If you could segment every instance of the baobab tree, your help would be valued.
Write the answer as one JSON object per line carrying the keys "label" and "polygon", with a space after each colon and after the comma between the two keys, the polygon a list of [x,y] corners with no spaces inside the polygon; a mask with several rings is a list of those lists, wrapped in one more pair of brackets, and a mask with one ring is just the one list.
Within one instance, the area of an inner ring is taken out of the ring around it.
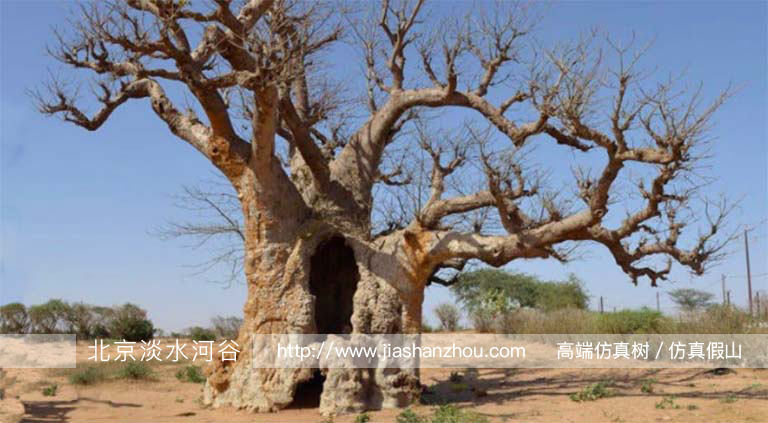
{"label": "baobab tree", "polygon": [[[674,79],[660,84],[637,68],[644,49],[621,44],[596,32],[552,48],[542,46],[530,35],[536,22],[522,5],[505,2],[488,11],[475,10],[466,17],[446,16],[421,1],[350,5],[270,0],[194,2],[161,0],[88,3],[51,51],[64,65],[95,74],[94,93],[102,108],[89,116],[66,85],[54,79],[37,96],[41,111],[96,132],[122,104],[143,100],[174,135],[204,155],[230,182],[242,210],[243,265],[248,294],[238,344],[248,346],[254,333],[419,333],[425,285],[432,282],[451,283],[444,269],[459,269],[472,259],[498,267],[515,260],[538,258],[570,259],[575,246],[594,244],[604,247],[634,284],[646,279],[653,285],[668,278],[674,262],[700,275],[719,256],[729,237],[721,235],[728,205],[699,199],[697,164],[704,154],[709,120],[728,93],[704,102],[700,90],[679,93]],[[249,347],[244,347],[236,362],[215,360],[207,371],[205,402],[267,412],[290,405],[300,384],[314,377],[307,369],[253,369]],[[323,369],[322,411],[339,412],[406,405],[419,396],[418,370]],[[352,94],[322,66],[338,53],[340,39],[353,41],[360,47],[361,89]],[[552,187],[551,180],[563,170],[572,170],[565,187]],[[562,151],[572,154],[567,164],[556,158]],[[541,150],[551,151],[535,162],[533,156]],[[183,108],[178,101],[182,94],[191,101]]]}

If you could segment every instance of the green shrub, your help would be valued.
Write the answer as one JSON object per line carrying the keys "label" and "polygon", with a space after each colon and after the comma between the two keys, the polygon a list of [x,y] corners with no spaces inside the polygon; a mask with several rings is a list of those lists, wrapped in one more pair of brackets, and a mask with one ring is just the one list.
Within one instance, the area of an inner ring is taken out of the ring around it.
{"label": "green shrub", "polygon": [[581,282],[575,275],[571,274],[566,282],[542,282],[537,287],[537,294],[536,307],[545,310],[555,310],[571,308],[578,309],[587,309],[589,297],[583,287]]}
{"label": "green shrub", "polygon": [[567,308],[587,309],[588,303],[588,294],[584,289],[580,280],[574,275],[569,275],[568,281],[558,282],[541,281],[537,276],[520,273],[513,273],[495,269],[481,269],[461,274],[458,282],[451,287],[452,291],[470,313],[483,309],[491,311],[494,316],[501,315],[520,307],[533,307],[546,310],[553,310]]}
{"label": "green shrub", "polygon": [[680,409],[681,407],[679,404],[675,403],[675,401],[676,397],[672,396],[664,396],[661,401],[655,404],[655,408],[658,409]]}
{"label": "green shrub", "polygon": [[370,415],[366,413],[362,413],[362,414],[357,415],[355,419],[355,423],[368,423],[372,420],[371,419]]}
{"label": "green shrub", "polygon": [[98,338],[109,338],[110,334],[109,335],[109,330],[104,324],[98,323],[93,326],[90,333],[91,337],[95,339]]}
{"label": "green shrub", "polygon": [[65,302],[57,299],[52,299],[43,304],[30,306],[27,311],[29,320],[29,333],[49,334],[62,332],[60,325],[66,315],[68,306]]}
{"label": "green shrub", "polygon": [[93,307],[87,304],[81,302],[79,303],[68,304],[64,314],[64,322],[67,328],[67,332],[76,334],[77,339],[90,339],[93,335],[94,329],[94,321],[96,317],[93,311]]}
{"label": "green shrub", "polygon": [[420,416],[414,412],[410,409],[406,409],[398,415],[396,419],[396,423],[428,423],[427,418]]}
{"label": "green shrub", "polygon": [[47,397],[56,396],[58,388],[58,384],[52,384],[47,386],[42,389],[42,395]]}
{"label": "green shrub", "polygon": [[87,367],[81,371],[77,371],[69,376],[69,383],[77,385],[90,385],[99,382],[103,381],[105,377],[102,371],[94,367]]}
{"label": "green shrub", "polygon": [[200,327],[201,326],[193,326],[188,331],[189,336],[192,340],[199,341],[216,341],[216,333],[212,330]]}
{"label": "green shrub", "polygon": [[638,310],[623,310],[618,312],[597,314],[595,316],[596,329],[598,333],[613,334],[648,334],[667,333],[673,328],[673,323],[669,318],[665,318],[660,312],[646,308]]}
{"label": "green shrub", "polygon": [[178,380],[183,382],[200,383],[204,383],[206,380],[200,368],[192,365],[188,365],[182,369],[180,369],[176,372],[175,376]]}
{"label": "green shrub", "polygon": [[110,337],[120,339],[131,342],[147,341],[152,339],[154,335],[154,328],[152,322],[146,318],[146,311],[133,304],[128,303],[114,308],[109,326],[109,333]]}
{"label": "green shrub", "polygon": [[149,367],[145,363],[139,362],[127,362],[122,368],[118,370],[116,376],[121,379],[130,379],[134,380],[147,379],[151,378],[153,373]]}
{"label": "green shrub", "polygon": [[598,399],[611,396],[614,394],[613,390],[609,388],[611,382],[600,382],[591,384],[585,387],[580,391],[569,395],[570,399],[575,402],[594,401]]}
{"label": "green shrub", "polygon": [[443,405],[436,409],[432,418],[432,423],[486,423],[489,421],[485,417],[475,413],[463,410],[453,405]]}
{"label": "green shrub", "polygon": [[655,379],[647,379],[649,380],[644,380],[641,386],[641,392],[648,394],[649,394],[653,393],[654,389],[653,384],[657,382],[656,381]]}
{"label": "green shrub", "polygon": [[29,319],[26,307],[20,303],[10,303],[0,307],[0,333],[7,334],[22,334],[27,331],[29,324]]}

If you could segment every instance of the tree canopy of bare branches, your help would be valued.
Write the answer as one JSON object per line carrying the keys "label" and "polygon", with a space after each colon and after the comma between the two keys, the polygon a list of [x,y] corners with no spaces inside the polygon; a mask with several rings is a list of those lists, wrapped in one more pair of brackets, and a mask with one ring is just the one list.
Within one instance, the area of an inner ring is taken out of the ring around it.
{"label": "tree canopy of bare branches", "polygon": [[[181,224],[175,230],[207,238],[215,232],[238,236],[244,241],[243,264],[249,289],[243,333],[276,330],[276,322],[310,331],[307,321],[283,315],[273,307],[288,298],[299,311],[307,294],[298,280],[308,277],[302,248],[316,249],[318,234],[340,233],[355,252],[361,284],[380,291],[395,287],[407,321],[352,317],[354,331],[418,331],[424,285],[430,281],[448,283],[439,271],[460,268],[473,259],[498,267],[517,259],[546,258],[569,261],[579,245],[594,244],[604,247],[634,284],[644,278],[654,285],[668,277],[675,262],[700,275],[718,259],[731,236],[725,229],[730,203],[703,198],[701,189],[708,181],[701,171],[713,115],[732,91],[707,99],[701,87],[686,87],[679,78],[661,79],[642,62],[646,47],[632,38],[622,42],[594,30],[572,41],[550,46],[537,41],[536,6],[509,2],[486,3],[461,17],[419,0],[370,3],[331,3],[291,0],[206,1],[128,0],[84,3],[68,31],[58,34],[50,53],[67,67],[94,75],[91,87],[98,110],[89,114],[73,87],[55,78],[36,94],[40,110],[95,132],[128,101],[144,101],[173,134],[203,154],[231,182],[242,213],[238,218],[221,208],[215,228]],[[343,49],[350,44],[356,46],[361,70],[360,84],[335,77],[334,61],[349,60]],[[211,385],[225,393],[230,372],[224,364]],[[204,192],[187,192],[215,210],[220,206]],[[396,315],[398,307],[372,313]],[[387,283],[364,285],[377,277]]]}

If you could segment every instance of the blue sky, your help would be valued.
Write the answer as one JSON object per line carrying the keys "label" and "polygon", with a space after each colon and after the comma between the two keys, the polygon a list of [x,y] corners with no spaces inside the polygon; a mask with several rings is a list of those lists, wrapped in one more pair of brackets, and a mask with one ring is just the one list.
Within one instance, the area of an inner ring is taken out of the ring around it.
{"label": "blue sky", "polygon": [[[147,103],[135,102],[124,106],[95,134],[36,113],[26,90],[36,88],[54,62],[44,54],[44,45],[51,40],[51,25],[62,26],[73,1],[0,1],[0,234],[0,304],[13,301],[38,303],[54,297],[103,304],[134,302],[148,309],[157,326],[170,330],[205,323],[213,315],[239,312],[244,299],[244,286],[224,289],[210,282],[216,275],[196,275],[188,266],[205,258],[205,251],[191,251],[183,241],[162,241],[150,233],[166,220],[185,216],[173,206],[173,196],[183,186],[211,177],[211,167],[198,153],[169,134],[163,124],[147,112]],[[750,236],[754,289],[768,290],[768,151],[767,110],[766,2],[570,2],[550,4],[536,35],[543,42],[570,39],[593,26],[625,38],[635,31],[640,39],[656,39],[645,60],[665,72],[687,69],[686,79],[704,82],[705,95],[712,96],[732,82],[742,87],[716,116],[710,172],[719,178],[705,189],[710,193],[728,192],[729,197],[743,200],[734,220],[758,225]],[[593,297],[604,296],[607,307],[655,306],[655,290],[645,285],[633,287],[603,250],[589,247],[587,258],[565,266],[549,261],[512,262],[507,268],[534,273],[548,279],[564,279],[570,271],[582,278]],[[747,300],[743,240],[732,245],[733,254],[710,274],[695,279],[680,271],[661,290],[692,286],[720,294],[720,274],[725,274],[735,302],[743,304]],[[430,288],[426,297],[426,309],[451,298],[444,288]],[[350,54],[334,55],[335,64],[354,71],[360,67]],[[470,3],[454,2],[456,9],[471,7]],[[662,307],[671,311],[671,303],[663,296]]]}

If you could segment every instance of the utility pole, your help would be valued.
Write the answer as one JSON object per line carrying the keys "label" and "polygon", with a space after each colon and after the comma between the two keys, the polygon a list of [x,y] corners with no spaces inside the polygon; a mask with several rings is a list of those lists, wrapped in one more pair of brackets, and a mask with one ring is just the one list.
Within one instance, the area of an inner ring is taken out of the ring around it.
{"label": "utility pole", "polygon": [[599,312],[602,313],[604,312],[604,305],[603,298],[601,295],[600,298]]}
{"label": "utility pole", "polygon": [[726,304],[730,306],[731,302],[731,298],[730,297],[731,291],[729,290],[728,289],[727,294],[726,298],[727,298]]}
{"label": "utility pole", "polygon": [[745,248],[746,256],[747,278],[748,289],[749,309],[750,315],[753,315],[753,304],[751,276],[750,262],[749,253],[749,247],[747,233],[748,232],[745,228],[744,233]]}
{"label": "utility pole", "polygon": [[656,295],[656,303],[657,311],[661,312],[660,307],[660,294],[657,290]]}
{"label": "utility pole", "polygon": [[721,273],[722,296],[723,305],[727,305],[726,294],[725,275]]}
{"label": "utility pole", "polygon": [[756,309],[756,313],[759,319],[761,316],[761,308],[760,297],[760,293],[758,290],[755,294]]}

